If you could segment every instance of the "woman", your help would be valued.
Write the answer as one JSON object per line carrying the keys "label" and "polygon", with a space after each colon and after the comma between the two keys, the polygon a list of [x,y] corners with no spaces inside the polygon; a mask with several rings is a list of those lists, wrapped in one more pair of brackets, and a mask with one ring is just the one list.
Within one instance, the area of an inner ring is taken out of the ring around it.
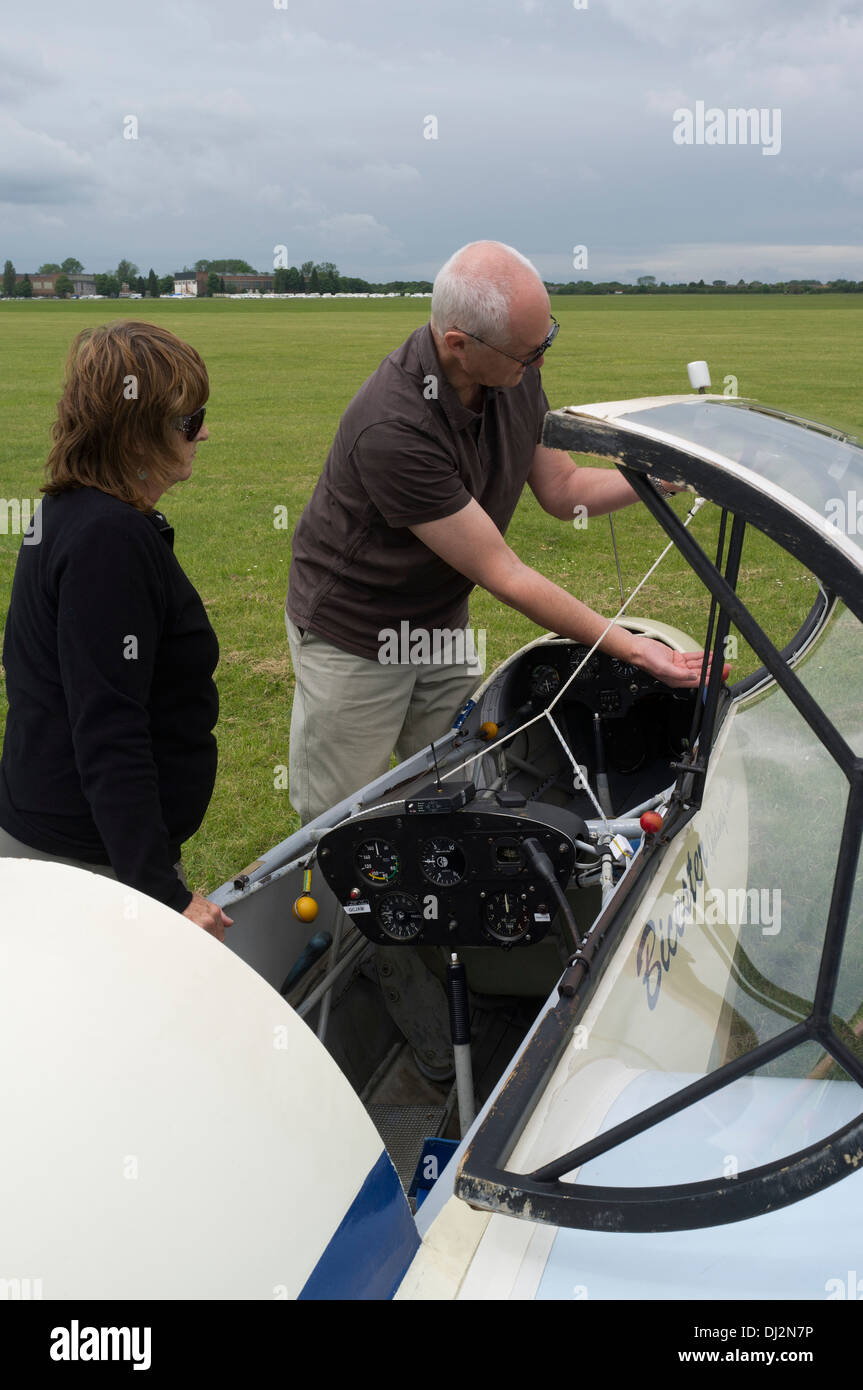
{"label": "woman", "polygon": [[48,479],[31,540],[19,552],[2,651],[9,705],[0,771],[0,855],[58,860],[117,878],[180,912],[221,940],[231,918],[186,885],[180,861],[180,844],[198,830],[215,782],[218,697],[212,678],[219,647],[201,601],[173,554],[173,532],[156,505],[165,489],[191,474],[197,443],[210,437],[203,423],[209,387],[206,369],[197,352],[161,326],[122,322],[81,332],[72,346],[47,466]]}

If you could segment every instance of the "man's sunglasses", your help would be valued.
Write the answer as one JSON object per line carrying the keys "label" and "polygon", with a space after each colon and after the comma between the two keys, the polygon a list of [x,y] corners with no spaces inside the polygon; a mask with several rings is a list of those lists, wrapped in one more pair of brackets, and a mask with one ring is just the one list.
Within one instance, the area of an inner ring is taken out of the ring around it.
{"label": "man's sunglasses", "polygon": [[191,442],[196,438],[202,427],[207,407],[202,406],[193,414],[181,417],[173,422],[175,428],[179,430],[184,434],[187,441]]}
{"label": "man's sunglasses", "polygon": [[533,351],[527,359],[521,359],[487,342],[476,335],[468,332],[453,325],[455,330],[464,334],[502,354],[526,367],[532,365],[540,359],[551,345],[558,334],[560,325],[552,315],[552,326],[549,333],[541,345]]}

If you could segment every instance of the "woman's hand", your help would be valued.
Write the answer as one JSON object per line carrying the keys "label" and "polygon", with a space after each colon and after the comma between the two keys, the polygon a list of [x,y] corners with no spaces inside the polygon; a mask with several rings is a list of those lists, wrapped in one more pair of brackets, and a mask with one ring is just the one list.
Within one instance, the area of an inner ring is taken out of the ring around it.
{"label": "woman's hand", "polygon": [[182,914],[214,936],[220,941],[224,942],[225,928],[233,924],[233,919],[229,918],[217,905],[211,902],[200,894],[195,892],[190,903]]}

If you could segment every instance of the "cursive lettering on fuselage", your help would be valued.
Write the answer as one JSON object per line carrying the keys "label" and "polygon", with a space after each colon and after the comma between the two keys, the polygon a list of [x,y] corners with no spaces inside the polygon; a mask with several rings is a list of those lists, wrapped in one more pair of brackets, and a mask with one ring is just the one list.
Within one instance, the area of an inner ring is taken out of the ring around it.
{"label": "cursive lettering on fuselage", "polygon": [[648,1007],[653,1011],[659,1000],[663,978],[670,971],[672,961],[677,952],[680,939],[693,919],[691,907],[697,899],[699,887],[704,882],[707,860],[700,838],[694,851],[688,852],[680,889],[674,893],[674,906],[669,914],[648,920],[641,934],[636,954],[636,973],[645,985]]}

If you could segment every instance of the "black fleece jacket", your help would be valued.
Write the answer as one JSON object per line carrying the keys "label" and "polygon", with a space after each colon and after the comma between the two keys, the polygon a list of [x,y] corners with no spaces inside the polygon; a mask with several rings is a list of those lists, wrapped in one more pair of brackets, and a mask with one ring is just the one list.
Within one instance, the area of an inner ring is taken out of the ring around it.
{"label": "black fleece jacket", "polygon": [[3,648],[9,708],[0,767],[0,826],[24,843],[58,856],[111,865],[120,880],[182,912],[192,898],[173,870],[182,844],[202,822],[215,783],[218,698],[212,675],[218,660],[217,640],[198,595],[173,554],[173,532],[161,512],[147,514],[95,488],[83,488],[44,499],[18,556]]}

